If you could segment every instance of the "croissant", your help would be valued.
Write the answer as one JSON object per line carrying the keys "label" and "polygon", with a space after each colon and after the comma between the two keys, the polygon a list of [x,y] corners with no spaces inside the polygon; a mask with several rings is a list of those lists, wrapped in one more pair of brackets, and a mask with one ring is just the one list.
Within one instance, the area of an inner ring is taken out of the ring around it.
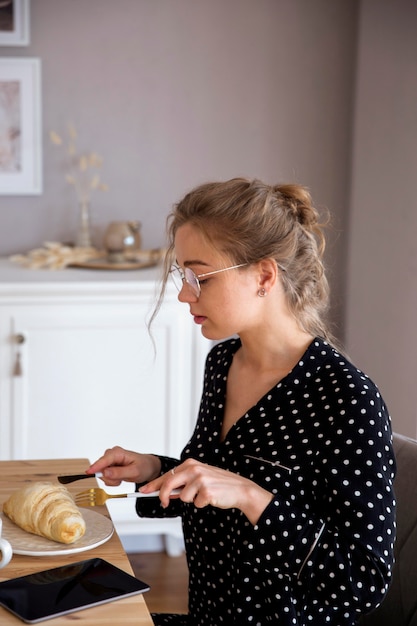
{"label": "croissant", "polygon": [[9,519],[25,531],[35,534],[66,544],[73,543],[82,537],[86,530],[85,521],[66,487],[46,482],[35,482],[13,493],[3,505],[3,510]]}

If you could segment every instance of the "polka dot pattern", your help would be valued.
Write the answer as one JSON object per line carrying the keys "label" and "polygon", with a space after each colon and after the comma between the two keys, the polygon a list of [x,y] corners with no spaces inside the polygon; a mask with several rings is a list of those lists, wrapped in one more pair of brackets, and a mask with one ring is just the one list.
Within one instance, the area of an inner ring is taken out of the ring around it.
{"label": "polka dot pattern", "polygon": [[[395,534],[395,503],[392,486],[395,470],[389,414],[377,388],[368,377],[323,341],[315,339],[292,372],[275,386],[231,428],[224,442],[220,438],[228,370],[241,341],[232,339],[214,347],[207,358],[203,393],[197,426],[182,454],[182,460],[191,457],[245,476],[273,493],[274,498],[254,527],[238,509],[221,510],[211,507],[201,509],[175,500],[165,512],[159,505],[144,499],[136,501],[139,515],[182,515],[190,575],[189,623],[201,626],[278,624],[285,626],[354,626],[361,613],[367,613],[381,602],[390,582]],[[173,459],[161,457],[164,472],[179,462]],[[157,623],[178,623],[175,616],[167,616]]]}

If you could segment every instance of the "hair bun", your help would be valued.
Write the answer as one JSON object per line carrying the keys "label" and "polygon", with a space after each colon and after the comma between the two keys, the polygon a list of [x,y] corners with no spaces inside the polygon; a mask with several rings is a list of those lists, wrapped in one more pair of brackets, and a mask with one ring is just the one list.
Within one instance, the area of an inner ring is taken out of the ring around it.
{"label": "hair bun", "polygon": [[301,225],[310,229],[317,225],[318,221],[318,214],[312,203],[312,198],[307,188],[293,184],[276,185],[273,190],[279,193],[284,200],[284,203],[287,209],[296,221],[298,221]]}

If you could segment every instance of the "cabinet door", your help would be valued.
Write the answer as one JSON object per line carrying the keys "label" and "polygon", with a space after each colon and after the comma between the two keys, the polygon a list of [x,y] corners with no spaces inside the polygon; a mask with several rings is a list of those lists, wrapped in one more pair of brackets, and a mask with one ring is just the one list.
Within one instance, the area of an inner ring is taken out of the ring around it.
{"label": "cabinet door", "polygon": [[[147,308],[140,303],[104,304],[65,304],[14,308],[10,315],[10,335],[22,334],[25,342],[13,350],[21,352],[21,376],[9,376],[10,392],[10,422],[11,459],[85,457],[95,461],[108,447],[118,445],[138,451],[159,453],[177,457],[190,436],[196,418],[198,401],[202,385],[203,353],[200,348],[196,349],[196,330],[176,302],[167,302],[159,313],[153,328],[153,343],[145,323]],[[132,500],[110,502],[112,517],[125,525],[117,530],[122,533],[137,532],[138,522]],[[120,488],[107,491],[133,490],[133,486],[125,483]]]}

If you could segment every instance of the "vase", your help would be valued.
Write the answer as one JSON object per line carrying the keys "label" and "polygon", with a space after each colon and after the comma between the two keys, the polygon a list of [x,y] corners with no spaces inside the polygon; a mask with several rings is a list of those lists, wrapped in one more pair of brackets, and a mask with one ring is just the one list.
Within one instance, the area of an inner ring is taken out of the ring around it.
{"label": "vase", "polygon": [[90,211],[90,204],[87,200],[79,201],[79,205],[78,228],[76,238],[76,246],[79,247],[88,248],[92,247],[92,244],[90,228],[91,224]]}

